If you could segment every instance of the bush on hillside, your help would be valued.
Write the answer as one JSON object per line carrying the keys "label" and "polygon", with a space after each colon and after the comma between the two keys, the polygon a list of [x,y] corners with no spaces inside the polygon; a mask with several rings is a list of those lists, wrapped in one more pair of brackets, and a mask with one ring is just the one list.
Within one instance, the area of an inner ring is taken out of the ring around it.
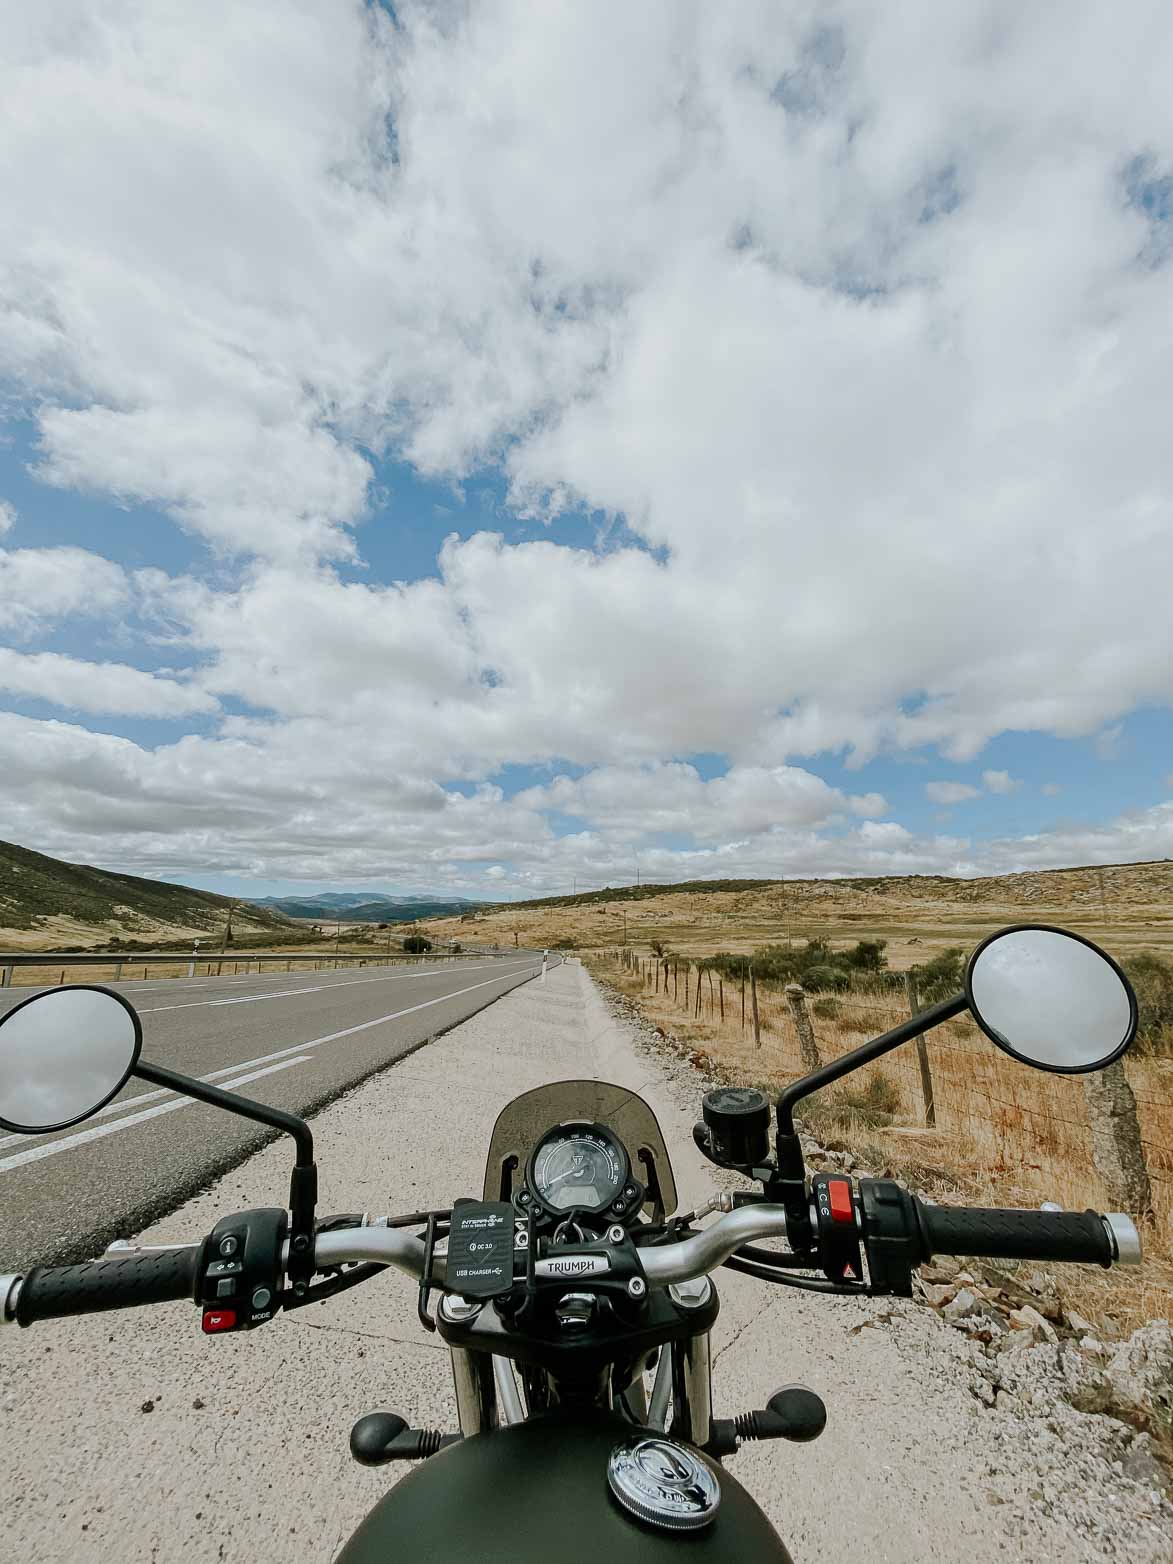
{"label": "bush on hillside", "polygon": [[1173,966],[1150,954],[1140,954],[1124,959],[1122,965],[1135,990],[1138,1004],[1138,1027],[1135,1047],[1138,1053],[1167,1057],[1173,1056]]}
{"label": "bush on hillside", "polygon": [[966,960],[965,952],[956,946],[941,953],[925,963],[911,969],[917,980],[920,1005],[924,1008],[949,998],[962,989]]}
{"label": "bush on hillside", "polygon": [[414,934],[406,937],[403,941],[402,949],[407,953],[414,954],[424,953],[433,949],[431,940],[422,935]]}

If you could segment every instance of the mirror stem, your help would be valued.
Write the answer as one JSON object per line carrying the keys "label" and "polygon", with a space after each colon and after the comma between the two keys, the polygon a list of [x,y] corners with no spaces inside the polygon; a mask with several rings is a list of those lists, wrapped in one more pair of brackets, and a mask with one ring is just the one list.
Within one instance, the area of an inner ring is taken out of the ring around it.
{"label": "mirror stem", "polygon": [[317,1176],[312,1133],[307,1123],[297,1116],[147,1062],[140,1058],[132,1073],[140,1078],[194,1099],[250,1119],[291,1135],[296,1144],[296,1157],[290,1184],[290,1255],[288,1272],[294,1294],[287,1307],[308,1301],[308,1289],[314,1273],[314,1243]]}
{"label": "mirror stem", "polygon": [[794,1106],[812,1093],[834,1082],[967,1009],[966,994],[961,993],[921,1012],[895,1028],[794,1082],[779,1095],[776,1106],[777,1128],[776,1150],[777,1170],[767,1187],[767,1198],[781,1202],[786,1209],[788,1241],[795,1250],[808,1249],[814,1242],[805,1183],[805,1164],[794,1120]]}
{"label": "mirror stem", "polygon": [[137,1077],[197,1100],[264,1124],[291,1135],[297,1147],[297,1167],[312,1167],[314,1162],[312,1133],[303,1119],[282,1110],[259,1103],[160,1066],[152,1064],[140,1058],[132,1072]]}
{"label": "mirror stem", "polygon": [[778,1131],[780,1135],[794,1136],[795,1132],[793,1113],[794,1106],[804,1098],[966,1010],[967,1002],[963,992],[918,1013],[907,1021],[791,1084],[778,1096],[776,1108]]}

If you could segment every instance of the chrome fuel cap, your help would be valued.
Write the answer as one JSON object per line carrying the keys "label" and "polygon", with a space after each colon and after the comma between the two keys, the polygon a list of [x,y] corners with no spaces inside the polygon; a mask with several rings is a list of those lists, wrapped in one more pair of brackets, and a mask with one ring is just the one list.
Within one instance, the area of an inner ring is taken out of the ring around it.
{"label": "chrome fuel cap", "polygon": [[721,1501],[718,1481],[700,1456],[674,1441],[660,1437],[643,1436],[630,1438],[613,1448],[608,1463],[608,1482],[614,1497],[630,1514],[650,1525],[670,1531],[696,1530],[712,1522]]}

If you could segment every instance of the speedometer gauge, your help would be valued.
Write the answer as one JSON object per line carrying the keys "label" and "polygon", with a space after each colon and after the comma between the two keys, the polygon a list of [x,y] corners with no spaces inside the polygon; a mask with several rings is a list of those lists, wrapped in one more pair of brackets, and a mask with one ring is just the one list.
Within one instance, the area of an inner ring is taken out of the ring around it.
{"label": "speedometer gauge", "polygon": [[600,1214],[622,1195],[629,1171],[627,1155],[621,1143],[602,1125],[564,1124],[548,1132],[536,1146],[527,1171],[527,1179],[531,1192],[549,1211],[557,1213],[575,1210]]}

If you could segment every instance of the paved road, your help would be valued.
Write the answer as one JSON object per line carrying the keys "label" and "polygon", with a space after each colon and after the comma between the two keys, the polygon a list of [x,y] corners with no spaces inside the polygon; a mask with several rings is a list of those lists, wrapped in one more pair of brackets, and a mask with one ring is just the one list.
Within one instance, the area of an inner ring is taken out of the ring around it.
{"label": "paved road", "polygon": [[[540,957],[524,953],[516,957],[471,957],[456,963],[337,972],[270,973],[250,977],[148,981],[119,986],[143,1017],[143,1058],[294,1112],[309,1113],[440,1032],[444,1032],[540,971]],[[115,1101],[85,1125],[42,1137],[0,1134],[0,1270],[89,1258],[114,1237],[134,1232],[174,1207],[273,1137],[264,1128],[133,1079]],[[30,996],[28,990],[3,995],[0,1013]],[[288,1190],[273,1190],[271,1203],[284,1203]]]}

